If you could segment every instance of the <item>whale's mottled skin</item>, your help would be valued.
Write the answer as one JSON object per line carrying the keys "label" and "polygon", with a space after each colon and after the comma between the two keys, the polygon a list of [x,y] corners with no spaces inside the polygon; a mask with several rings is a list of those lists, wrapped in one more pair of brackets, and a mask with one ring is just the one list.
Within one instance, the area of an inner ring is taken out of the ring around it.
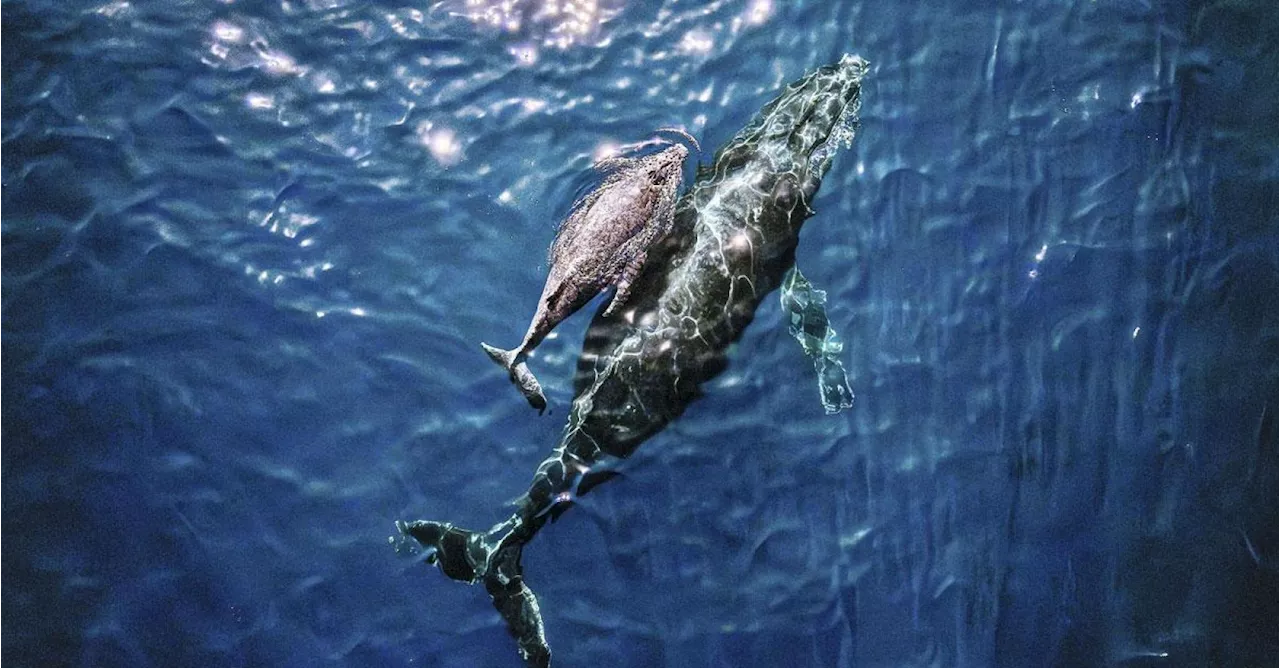
{"label": "whale's mottled skin", "polygon": [[793,83],[759,113],[755,120],[721,149],[677,207],[675,229],[668,242],[635,280],[621,318],[597,314],[588,332],[575,379],[576,396],[560,443],[536,471],[531,485],[512,516],[487,532],[471,532],[440,522],[397,523],[401,531],[417,540],[448,577],[469,583],[483,582],[530,666],[549,666],[550,656],[536,599],[524,581],[520,564],[521,549],[553,517],[567,508],[575,498],[608,477],[608,464],[631,455],[639,445],[678,416],[697,395],[699,386],[725,368],[725,349],[742,334],[762,299],[776,288],[793,263],[798,234],[836,146],[849,140],[860,103],[860,84],[868,65],[861,58],[846,56],[837,64],[823,67]]}
{"label": "whale's mottled skin", "polygon": [[604,181],[576,203],[559,230],[548,254],[549,273],[534,316],[520,345],[511,350],[504,350],[482,343],[483,348],[494,361],[505,368],[530,405],[541,412],[546,408],[546,399],[536,378],[523,360],[557,325],[611,285],[617,288],[603,314],[608,317],[628,301],[631,285],[647,261],[648,251],[669,234],[673,224],[677,191],[682,179],[682,166],[689,152],[685,146],[675,144],[655,154],[639,158],[615,158],[599,163],[596,168],[607,173]]}

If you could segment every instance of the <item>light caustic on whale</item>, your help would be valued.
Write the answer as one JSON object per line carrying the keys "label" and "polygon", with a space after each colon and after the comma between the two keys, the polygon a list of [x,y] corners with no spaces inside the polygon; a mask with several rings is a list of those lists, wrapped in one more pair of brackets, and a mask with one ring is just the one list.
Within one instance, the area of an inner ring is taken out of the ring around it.
{"label": "light caustic on whale", "polygon": [[537,599],[523,579],[521,550],[547,522],[568,508],[575,498],[610,477],[610,468],[680,415],[699,392],[699,387],[726,367],[726,348],[741,336],[764,297],[778,287],[793,264],[800,227],[813,212],[810,206],[837,147],[851,142],[861,98],[861,82],[868,66],[863,59],[846,55],[839,63],[823,67],[791,83],[718,153],[675,207],[671,233],[647,251],[638,273],[630,280],[626,319],[615,317],[607,306],[598,312],[589,327],[575,377],[575,398],[559,443],[537,469],[527,492],[517,501],[515,513],[486,532],[468,531],[443,521],[396,522],[400,531],[424,547],[426,559],[453,580],[483,584],[516,641],[521,655],[529,666],[549,666],[551,656]]}
{"label": "light caustic on whale", "polygon": [[[617,287],[603,314],[612,317],[629,299],[631,282],[637,277],[648,259],[648,251],[669,234],[673,224],[676,198],[688,149],[676,143],[658,153],[640,158],[614,157],[599,161],[594,167],[606,175],[600,184],[575,203],[557,233],[548,253],[549,274],[525,337],[518,347],[506,351],[482,342],[483,350],[506,371],[530,404],[541,413],[547,405],[540,383],[528,368],[524,359],[556,326],[610,286]],[[681,135],[699,149],[696,139],[681,129],[669,128],[664,130]]]}

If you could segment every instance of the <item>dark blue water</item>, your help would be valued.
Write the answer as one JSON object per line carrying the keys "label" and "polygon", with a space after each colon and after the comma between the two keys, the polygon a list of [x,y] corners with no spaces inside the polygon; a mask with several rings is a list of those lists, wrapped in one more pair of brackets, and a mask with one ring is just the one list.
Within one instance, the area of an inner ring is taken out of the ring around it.
{"label": "dark blue water", "polygon": [[1275,666],[1277,642],[1277,10],[1274,3],[1023,2],[1019,3],[679,2],[446,0],[435,4],[328,0],[150,2],[15,0],[3,4],[3,661],[14,666],[519,666],[515,648],[481,590],[456,584],[387,544],[394,520],[427,517],[483,529],[504,516],[561,430],[587,313],[570,320],[532,358],[555,410],[538,418],[477,347],[481,340],[514,345],[527,323],[545,276],[544,251],[597,154],[647,139],[657,126],[687,126],[709,150],[729,139],[784,83],[850,52],[871,60],[858,139],[836,159],[802,235],[797,261],[828,302],[856,399],[852,410],[825,416],[812,372],[772,296],[730,355],[730,366],[681,419],[642,447],[619,478],[586,496],[524,551],[527,579],[539,594],[558,666]]}

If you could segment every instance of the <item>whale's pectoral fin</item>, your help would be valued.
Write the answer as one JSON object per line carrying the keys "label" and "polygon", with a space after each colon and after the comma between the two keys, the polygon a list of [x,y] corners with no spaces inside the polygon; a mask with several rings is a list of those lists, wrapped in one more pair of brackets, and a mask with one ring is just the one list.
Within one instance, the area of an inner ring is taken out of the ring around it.
{"label": "whale's pectoral fin", "polygon": [[647,253],[642,250],[624,267],[619,277],[616,290],[608,306],[604,312],[604,317],[610,317],[621,307],[625,304],[630,295],[631,284],[639,274],[647,258]]}
{"label": "whale's pectoral fin", "polygon": [[782,309],[790,317],[789,332],[801,345],[806,355],[814,359],[821,401],[827,414],[834,414],[852,406],[854,396],[848,382],[846,372],[839,358],[844,346],[835,330],[830,326],[825,306],[827,297],[825,291],[817,289],[793,265],[784,278],[780,294]]}
{"label": "whale's pectoral fin", "polygon": [[815,369],[817,373],[821,401],[827,414],[834,414],[853,406],[854,395],[848,381],[845,369],[836,355],[826,354],[815,358]]}

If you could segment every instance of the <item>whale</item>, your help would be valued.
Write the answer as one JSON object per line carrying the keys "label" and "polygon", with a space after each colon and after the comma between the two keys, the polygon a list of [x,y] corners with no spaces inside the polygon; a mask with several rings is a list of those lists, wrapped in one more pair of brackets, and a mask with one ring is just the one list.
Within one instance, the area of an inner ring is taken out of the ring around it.
{"label": "whale", "polygon": [[869,63],[848,54],[833,64],[822,66],[789,84],[699,170],[692,185],[676,204],[673,231],[654,249],[630,287],[630,296],[621,309],[607,316],[602,306],[589,325],[575,370],[573,399],[563,433],[551,453],[538,465],[527,492],[516,501],[514,513],[488,530],[472,531],[439,520],[396,521],[402,536],[420,546],[425,562],[436,565],[450,579],[484,586],[528,666],[540,668],[551,664],[551,653],[536,595],[525,580],[521,564],[522,550],[544,526],[573,505],[575,499],[614,476],[617,464],[682,414],[700,394],[700,387],[727,368],[727,349],[746,329],[763,299],[778,287],[793,264],[801,226],[814,212],[811,205],[838,149],[851,141],[858,122],[862,84]]}
{"label": "whale", "polygon": [[[531,406],[541,413],[548,404],[541,386],[525,362],[526,356],[560,323],[612,285],[616,289],[603,313],[607,318],[627,302],[631,284],[646,264],[649,250],[662,241],[673,229],[676,194],[682,180],[682,166],[689,151],[684,145],[674,144],[658,153],[640,158],[614,157],[596,163],[595,168],[606,175],[603,182],[577,201],[560,227],[548,253],[549,272],[533,318],[520,345],[508,351],[482,342],[482,349],[505,370]],[[696,139],[681,129],[668,129],[682,135],[697,147]]]}

